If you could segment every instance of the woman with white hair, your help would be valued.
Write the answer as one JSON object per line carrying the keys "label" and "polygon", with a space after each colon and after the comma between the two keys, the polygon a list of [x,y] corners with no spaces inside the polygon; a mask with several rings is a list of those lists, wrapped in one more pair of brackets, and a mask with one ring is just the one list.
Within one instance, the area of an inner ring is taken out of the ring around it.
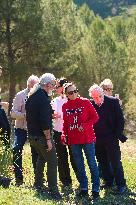
{"label": "woman with white hair", "polygon": [[103,89],[96,84],[89,88],[89,96],[93,99],[92,103],[99,116],[99,118],[98,122],[94,125],[94,129],[96,136],[96,156],[102,170],[102,175],[104,179],[105,183],[105,188],[109,188],[113,186],[114,180],[114,178],[117,186],[117,193],[120,194],[124,193],[126,186],[126,181],[124,177],[124,173],[121,161],[121,153],[119,144],[119,140],[124,143],[127,139],[123,134],[124,126],[124,118],[121,107],[120,108],[119,102],[117,99],[111,96],[111,97],[104,95]]}
{"label": "woman with white hair", "polygon": [[100,84],[100,86],[103,90],[105,95],[110,96],[112,96],[113,86],[113,84],[111,80],[109,79],[104,79]]}
{"label": "woman with white hair", "polygon": [[[100,84],[100,86],[103,90],[104,91],[104,95],[109,96],[113,96],[113,84],[111,80],[109,79],[104,79]],[[120,100],[119,95],[120,94],[115,94],[115,99],[116,97],[119,101],[119,104],[122,105],[122,100]]]}

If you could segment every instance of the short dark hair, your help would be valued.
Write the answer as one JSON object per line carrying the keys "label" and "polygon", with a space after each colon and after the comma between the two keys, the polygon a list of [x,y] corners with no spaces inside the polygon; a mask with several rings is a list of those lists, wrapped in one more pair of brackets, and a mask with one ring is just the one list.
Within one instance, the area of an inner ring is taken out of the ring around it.
{"label": "short dark hair", "polygon": [[68,83],[68,80],[65,78],[61,78],[58,80],[58,84],[59,83],[61,87],[66,83]]}

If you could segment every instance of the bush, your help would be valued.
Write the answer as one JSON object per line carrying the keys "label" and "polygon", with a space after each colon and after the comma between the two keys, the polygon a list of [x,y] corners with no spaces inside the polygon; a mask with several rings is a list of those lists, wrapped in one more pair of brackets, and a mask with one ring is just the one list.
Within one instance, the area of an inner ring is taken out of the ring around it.
{"label": "bush", "polygon": [[10,148],[6,148],[0,140],[0,176],[8,176],[8,178],[11,174],[11,169],[10,171],[12,164],[12,152]]}

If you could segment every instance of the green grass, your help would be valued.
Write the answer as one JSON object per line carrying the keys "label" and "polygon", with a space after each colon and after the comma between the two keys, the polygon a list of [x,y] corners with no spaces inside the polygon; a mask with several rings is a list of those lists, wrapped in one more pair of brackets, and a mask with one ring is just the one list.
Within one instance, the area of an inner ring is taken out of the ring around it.
{"label": "green grass", "polygon": [[[30,150],[29,145],[25,145],[23,156],[24,178],[25,184],[21,187],[17,187],[13,184],[15,184],[14,179],[11,186],[7,189],[0,187],[0,205],[51,205],[56,204],[69,205],[73,205],[77,204],[82,205],[92,204],[101,205],[132,205],[136,204],[136,155],[134,147],[135,147],[136,143],[132,140],[128,140],[127,144],[123,144],[121,145],[123,160],[122,158],[125,174],[125,175],[127,182],[128,189],[124,195],[120,196],[116,196],[111,193],[113,193],[112,189],[107,191],[101,190],[100,195],[100,199],[95,202],[94,203],[91,199],[91,182],[89,185],[90,196],[89,199],[78,200],[75,196],[75,193],[78,188],[79,185],[71,167],[71,173],[73,181],[72,189],[67,190],[63,190],[59,181],[59,188],[62,194],[63,194],[63,198],[62,201],[58,202],[58,203],[51,200],[50,200],[46,194],[38,194],[34,189],[33,191],[32,187],[34,180],[33,170],[31,160]],[[86,165],[87,174],[90,182],[89,168]],[[11,171],[11,175],[13,176],[13,174]],[[46,179],[46,175],[45,173],[45,177]],[[46,173],[46,168],[45,171]]]}

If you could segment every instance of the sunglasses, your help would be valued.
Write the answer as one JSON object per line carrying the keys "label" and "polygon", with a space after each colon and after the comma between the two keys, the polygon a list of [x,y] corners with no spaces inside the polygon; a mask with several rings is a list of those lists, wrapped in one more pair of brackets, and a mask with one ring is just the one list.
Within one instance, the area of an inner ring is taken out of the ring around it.
{"label": "sunglasses", "polygon": [[67,92],[68,95],[73,95],[73,94],[78,92],[78,89],[75,90]]}
{"label": "sunglasses", "polygon": [[113,91],[113,89],[111,88],[106,88],[103,90],[108,91]]}
{"label": "sunglasses", "polygon": [[55,86],[56,90],[57,89],[61,87],[63,86],[58,85],[60,86]]}

